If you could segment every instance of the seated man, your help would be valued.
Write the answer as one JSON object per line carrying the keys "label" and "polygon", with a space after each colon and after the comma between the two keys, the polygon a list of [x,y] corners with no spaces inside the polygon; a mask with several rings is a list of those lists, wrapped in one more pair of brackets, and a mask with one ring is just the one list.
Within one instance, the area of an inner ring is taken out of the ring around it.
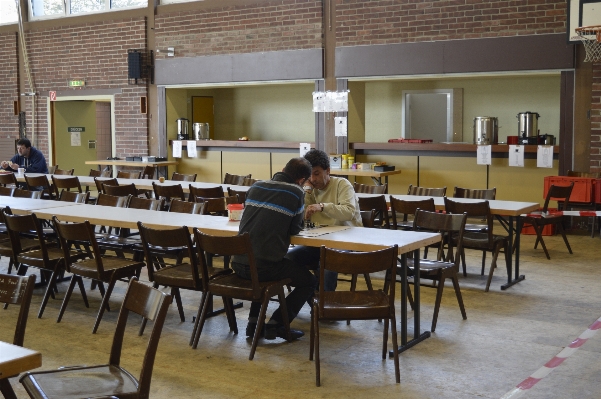
{"label": "seated man", "polygon": [[[306,206],[305,217],[318,225],[344,225],[362,227],[362,222],[359,205],[353,187],[348,180],[340,177],[330,176],[330,164],[328,155],[320,150],[313,149],[305,154],[305,158],[311,163],[312,169],[311,179],[305,183],[305,202]],[[287,257],[296,263],[307,266],[319,264],[320,248],[315,247],[297,246],[289,251]],[[324,287],[324,291],[335,291],[337,284],[337,273],[326,270]]]}
{"label": "seated man", "polygon": [[[239,233],[249,232],[260,282],[290,278],[294,289],[286,298],[287,313],[290,322],[294,319],[304,304],[313,296],[316,285],[316,279],[308,269],[285,258],[290,242],[290,236],[299,233],[303,227],[304,211],[304,194],[302,186],[311,174],[311,166],[305,158],[292,158],[282,171],[275,174],[271,180],[257,182],[249,190],[246,197],[245,208],[239,227]],[[265,339],[286,338],[284,324],[279,307],[273,314],[265,328]],[[234,256],[232,260],[232,269],[242,278],[251,279],[247,256]],[[253,302],[250,309],[248,325],[246,331],[246,336],[252,336],[255,331],[261,306],[260,302]],[[302,331],[290,329],[291,339],[297,339],[305,335]]]}
{"label": "seated man", "polygon": [[31,146],[31,142],[25,138],[17,140],[17,154],[9,161],[2,161],[0,165],[3,169],[17,172],[19,168],[25,168],[25,173],[40,173],[47,174],[48,172],[46,161],[44,155],[34,147]]}

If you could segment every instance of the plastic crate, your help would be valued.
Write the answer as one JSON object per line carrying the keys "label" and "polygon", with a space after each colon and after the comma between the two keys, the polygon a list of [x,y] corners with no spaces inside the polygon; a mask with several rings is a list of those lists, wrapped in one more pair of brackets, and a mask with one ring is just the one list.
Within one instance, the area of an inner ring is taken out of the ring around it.
{"label": "plastic crate", "polygon": [[597,198],[593,189],[596,179],[592,178],[557,176],[548,176],[544,178],[544,189],[543,198],[546,198],[547,193],[551,185],[560,186],[569,186],[571,182],[574,182],[574,186],[570,197],[569,202],[580,203],[592,203]]}

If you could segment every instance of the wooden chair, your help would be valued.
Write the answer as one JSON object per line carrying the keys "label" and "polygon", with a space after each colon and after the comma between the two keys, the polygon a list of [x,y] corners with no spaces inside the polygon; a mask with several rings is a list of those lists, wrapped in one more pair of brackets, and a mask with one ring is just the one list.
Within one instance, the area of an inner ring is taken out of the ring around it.
{"label": "wooden chair", "polygon": [[152,184],[155,197],[157,199],[163,198],[165,210],[169,208],[172,198],[180,199],[180,200],[185,202],[186,198],[182,188],[181,184],[173,185],[164,185],[158,184],[153,181]]}
{"label": "wooden chair", "polygon": [[18,187],[18,182],[14,173],[3,173],[1,174],[0,175],[0,186],[7,187]]}
{"label": "wooden chair", "polygon": [[[31,397],[42,397],[121,398],[136,398],[141,399],[150,397],[150,387],[155,357],[160,337],[168,309],[173,297],[139,282],[133,277],[129,284],[118,318],[108,364],[95,366],[78,366],[62,367],[56,370],[52,370],[26,373],[21,377],[20,382]],[[139,379],[134,378],[132,374],[120,366],[121,360],[121,355],[128,316],[131,312],[155,322],[144,355]]]}
{"label": "wooden chair", "polygon": [[77,176],[68,177],[62,178],[58,178],[53,175],[52,177],[53,185],[55,192],[55,196],[56,194],[57,198],[61,190],[66,189],[67,191],[71,191],[71,189],[76,189],[80,193],[84,192],[83,191]]}
{"label": "wooden chair", "polygon": [[390,219],[388,211],[388,207],[385,196],[384,194],[378,196],[372,197],[359,197],[358,200],[360,211],[365,211],[374,210],[374,227],[385,228],[390,228]]}
{"label": "wooden chair", "polygon": [[104,184],[116,186],[120,185],[119,184],[116,178],[102,179],[94,178],[94,180],[98,193],[104,193]]}
{"label": "wooden chair", "polygon": [[[154,283],[152,287],[157,288],[162,285],[171,287],[171,294],[175,297],[181,321],[185,320],[179,289],[187,289],[195,291],[203,291],[202,276],[198,267],[198,263],[190,233],[186,226],[179,228],[164,230],[158,230],[146,227],[143,223],[139,221],[138,226],[143,247],[149,280]],[[163,255],[165,251],[170,252],[174,248],[181,248],[188,262],[182,263],[184,256],[180,257],[175,264],[169,265],[165,264]],[[208,275],[209,279],[230,274],[233,270],[220,268],[220,269],[209,268]],[[193,331],[190,340],[191,346],[196,328],[200,321],[202,303],[207,294],[203,292],[199,305]],[[142,334],[146,323],[145,318],[140,328],[140,334]],[[228,305],[224,298],[224,305],[227,312],[232,311]],[[228,319],[236,316],[229,314]]]}
{"label": "wooden chair", "polygon": [[195,214],[201,214],[203,206],[203,204],[201,203],[190,202],[177,199],[174,198],[171,202],[169,206],[168,212],[184,213]]}
{"label": "wooden chair", "polygon": [[203,204],[201,214],[205,215],[218,216],[228,216],[227,205],[240,203],[238,196],[227,196],[229,197],[216,198],[196,197],[196,202]]}
{"label": "wooden chair", "polygon": [[[35,214],[21,215],[13,215],[4,213],[4,217],[13,250],[13,254],[20,266],[19,274],[25,274],[28,267],[33,267],[37,268],[48,277],[46,288],[38,314],[38,318],[41,318],[50,296],[54,297],[53,291],[56,287],[56,279],[64,270],[63,251],[54,243],[48,243],[44,234],[41,222],[38,219]],[[37,239],[38,249],[23,248],[23,240],[21,235],[34,231]],[[87,257],[86,253],[70,251],[73,259],[83,259]],[[83,293],[83,286],[79,286]]]}
{"label": "wooden chair", "polygon": [[15,187],[8,187],[0,186],[0,196],[12,196]]}
{"label": "wooden chair", "polygon": [[[396,322],[394,301],[395,295],[394,278],[396,274],[398,247],[397,245],[385,249],[371,252],[344,252],[322,247],[320,258],[320,278],[319,291],[312,300],[312,309],[310,343],[310,361],[315,357],[316,385],[320,386],[319,322],[323,320],[384,320],[382,359],[386,359],[387,355],[388,329],[390,324],[392,331],[392,341],[394,357],[395,376],[396,382],[400,384],[400,377]],[[325,270],[330,270],[340,273],[373,273],[387,270],[390,282],[390,291],[387,295],[382,290],[360,291],[351,292],[347,291],[324,291]]]}
{"label": "wooden chair", "polygon": [[60,169],[57,167],[52,174],[55,175],[68,175],[73,176],[74,174],[74,169],[66,170]]}
{"label": "wooden chair", "polygon": [[140,179],[141,173],[140,171],[118,171],[117,174],[116,178],[133,179]]}
{"label": "wooden chair", "polygon": [[435,197],[444,197],[446,194],[446,187],[438,188],[430,188],[414,186],[410,184],[408,188],[407,195],[426,196]]}
{"label": "wooden chair", "polygon": [[29,175],[25,175],[25,180],[27,189],[31,191],[38,191],[41,187],[42,197],[40,198],[46,199],[50,199],[54,200],[55,198],[54,191],[50,184],[46,175],[39,175],[35,176]]}
{"label": "wooden chair", "polygon": [[224,184],[239,185],[244,185],[244,179],[246,178],[250,179],[252,177],[251,174],[245,175],[247,176],[239,175],[235,175],[227,173],[225,173],[224,181],[223,182]]}
{"label": "wooden chair", "polygon": [[[284,291],[284,286],[290,283],[292,279],[286,279],[275,281],[259,281],[258,274],[249,234],[245,233],[241,235],[225,237],[207,235],[194,228],[194,234],[202,276],[203,292],[207,293],[202,305],[201,320],[195,334],[192,347],[196,348],[209,310],[207,305],[211,302],[214,295],[221,296],[226,299],[229,307],[233,307],[232,298],[260,302],[261,308],[255,332],[253,336],[249,360],[253,360],[257,344],[265,323],[265,316],[270,298],[277,295],[279,300],[281,316],[285,326],[286,333],[288,337],[290,329]],[[206,260],[205,253],[219,253],[227,256],[242,255],[248,255],[251,279],[247,280],[233,274],[210,280],[209,276],[210,270]],[[237,325],[235,317],[228,320],[231,329],[237,334]]]}
{"label": "wooden chair", "polygon": [[455,186],[454,188],[453,197],[456,198],[467,198],[478,199],[495,200],[496,196],[496,188],[488,189],[473,189],[463,188]]}
{"label": "wooden chair", "polygon": [[227,187],[228,196],[231,197],[238,196],[239,203],[244,203],[246,200],[246,196],[248,191],[241,190],[237,190],[230,188],[232,187]]}
{"label": "wooden chair", "polygon": [[163,199],[151,199],[143,198],[135,196],[130,196],[127,203],[126,208],[141,209],[160,211],[163,207]]}
{"label": "wooden chair", "polygon": [[[491,252],[493,256],[486,285],[485,292],[488,292],[494,271],[497,265],[497,259],[499,254],[503,249],[508,273],[510,269],[510,258],[511,254],[508,251],[508,237],[493,234],[493,219],[488,200],[474,203],[469,203],[457,202],[445,197],[445,209],[447,213],[458,214],[462,214],[466,213],[468,217],[475,217],[485,219],[487,227],[485,232],[465,231],[463,238],[463,249],[469,249],[478,250],[484,252]],[[464,250],[461,254],[463,269],[463,275],[467,276]],[[485,261],[485,257],[483,256],[481,275],[484,275]]]}
{"label": "wooden chair", "polygon": [[129,184],[121,185],[113,185],[103,184],[104,195],[105,194],[113,196],[126,197],[130,195],[134,196],[138,196],[138,191],[136,188],[134,183]]}
{"label": "wooden chair", "polygon": [[[19,272],[19,263],[15,254],[13,251],[13,247],[7,230],[5,235],[4,233],[0,241],[0,256],[8,257],[9,263],[7,273],[10,274],[13,267]],[[20,237],[22,250],[27,251],[41,248],[39,242],[35,239],[24,237]],[[12,213],[10,207],[6,206],[0,212],[0,221],[6,229],[4,217],[5,214],[11,215]]]}
{"label": "wooden chair", "polygon": [[48,173],[52,175],[52,174],[56,174],[55,173],[58,168],[58,165],[54,165],[52,166],[48,166]]}
{"label": "wooden chair", "polygon": [[374,185],[362,184],[355,182],[354,183],[354,191],[357,193],[383,194],[388,194],[388,188],[387,184],[379,185]]}
{"label": "wooden chair", "polygon": [[41,199],[42,193],[42,191],[33,191],[17,188],[13,191],[13,197],[26,198],[37,199]]}
{"label": "wooden chair", "polygon": [[90,169],[89,175],[87,176],[94,177],[109,177],[111,176],[111,172],[107,170],[103,170],[103,171],[95,169]]}
{"label": "wooden chair", "polygon": [[251,186],[256,182],[260,180],[258,179],[254,179],[249,177],[245,177],[241,185],[244,186]]}
{"label": "wooden chair", "polygon": [[145,166],[141,174],[141,179],[154,179],[156,172],[156,167],[152,165],[149,165]]}
{"label": "wooden chair", "polygon": [[523,224],[529,224],[533,226],[537,235],[537,238],[534,247],[536,250],[539,241],[548,260],[550,257],[542,236],[542,231],[545,226],[550,225],[554,225],[560,232],[563,238],[565,244],[570,254],[573,254],[572,250],[566,236],[563,226],[564,216],[560,214],[548,214],[549,208],[549,203],[551,200],[558,201],[558,204],[562,205],[561,209],[567,209],[574,182],[571,182],[570,186],[559,186],[551,185],[547,193],[542,212],[534,212],[525,216],[523,219]]}
{"label": "wooden chair", "polygon": [[116,196],[100,193],[98,196],[95,206],[96,205],[114,207],[125,207],[127,203],[127,197]]}
{"label": "wooden chair", "polygon": [[90,192],[79,193],[75,192],[68,191],[64,189],[63,189],[60,194],[58,200],[61,201],[79,203],[87,203],[89,199],[90,193]]}
{"label": "wooden chair", "polygon": [[391,195],[390,198],[390,203],[392,218],[392,229],[395,230],[399,229],[404,230],[413,230],[413,220],[409,220],[409,216],[413,217],[417,209],[419,209],[431,212],[435,212],[435,204],[433,198],[423,200],[409,201],[396,198]]}
{"label": "wooden chair", "polygon": [[175,172],[173,172],[171,180],[175,181],[179,181],[194,182],[196,181],[197,174],[182,174]]}
{"label": "wooden chair", "polygon": [[[114,256],[101,255],[93,227],[88,221],[81,223],[63,223],[53,216],[53,221],[59,237],[63,251],[67,271],[73,274],[68,290],[62,303],[57,322],[61,321],[75,284],[78,280],[82,282],[82,278],[87,278],[101,282],[109,283],[102,300],[92,332],[96,333],[104,312],[108,306],[111,293],[117,281],[126,278],[130,278],[138,275],[145,263]],[[92,259],[87,259],[79,262],[73,259],[69,250],[72,244],[84,242],[91,248]]]}
{"label": "wooden chair", "polygon": [[189,193],[188,200],[191,202],[195,202],[195,197],[204,197],[213,198],[224,197],[224,191],[222,186],[211,187],[207,188],[201,188],[195,187],[190,183],[189,189]]}

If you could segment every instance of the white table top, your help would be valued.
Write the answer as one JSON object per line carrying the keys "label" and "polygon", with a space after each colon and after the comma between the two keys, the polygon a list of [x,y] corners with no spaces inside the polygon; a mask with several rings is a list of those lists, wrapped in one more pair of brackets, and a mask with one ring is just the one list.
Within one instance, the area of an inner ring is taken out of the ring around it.
{"label": "white table top", "polygon": [[78,205],[71,202],[58,201],[24,198],[14,197],[0,196],[0,207],[4,207],[9,206],[14,214],[21,214],[32,213],[33,210],[37,210],[44,209]]}
{"label": "white table top", "polygon": [[0,379],[11,377],[17,375],[22,372],[37,368],[42,365],[42,354],[39,352],[0,341]]}
{"label": "white table top", "polygon": [[375,171],[371,169],[367,170],[357,169],[330,168],[330,175],[349,176],[377,177],[378,178],[384,176],[388,176],[397,174],[401,174],[401,170],[399,169],[391,171]]}

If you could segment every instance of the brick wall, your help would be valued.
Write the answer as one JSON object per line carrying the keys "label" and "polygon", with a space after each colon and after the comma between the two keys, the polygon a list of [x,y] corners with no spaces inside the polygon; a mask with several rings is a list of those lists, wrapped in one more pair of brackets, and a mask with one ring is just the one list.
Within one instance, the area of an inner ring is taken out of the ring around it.
{"label": "brick wall", "polygon": [[492,1],[470,0],[436,0],[432,1],[416,0],[337,0],[337,46],[347,46],[400,43],[406,42],[431,41],[539,34],[565,32],[566,13],[566,0],[502,0]]}
{"label": "brick wall", "polygon": [[593,80],[592,91],[591,114],[591,132],[590,155],[590,172],[601,172],[601,63],[598,62],[593,64]]}
{"label": "brick wall", "polygon": [[[155,23],[156,46],[160,49],[175,46],[175,57],[184,57],[237,53],[242,53],[321,48],[322,44],[322,2],[311,0],[284,0],[279,2],[259,3],[252,5],[222,7],[203,10],[188,11],[156,16]],[[156,58],[162,58],[166,56],[159,53]]]}
{"label": "brick wall", "polygon": [[[96,22],[73,26],[65,26],[48,29],[31,30],[27,34],[27,42],[33,77],[39,97],[36,106],[36,130],[38,138],[38,147],[48,156],[48,127],[46,99],[49,91],[69,92],[67,84],[68,79],[86,79],[86,90],[123,88],[123,93],[115,96],[115,113],[117,156],[123,157],[127,155],[148,153],[147,116],[139,113],[139,97],[148,95],[145,86],[130,86],[127,82],[127,49],[146,48],[146,24],[143,18],[128,19]],[[30,118],[31,106],[27,101],[26,112]]]}
{"label": "brick wall", "polygon": [[19,136],[18,125],[18,116],[15,116],[13,106],[15,101],[19,99],[18,77],[17,42],[17,37],[15,33],[2,33],[0,36],[0,58],[1,62],[0,75],[0,160],[4,160],[10,158],[14,153],[14,140]]}

